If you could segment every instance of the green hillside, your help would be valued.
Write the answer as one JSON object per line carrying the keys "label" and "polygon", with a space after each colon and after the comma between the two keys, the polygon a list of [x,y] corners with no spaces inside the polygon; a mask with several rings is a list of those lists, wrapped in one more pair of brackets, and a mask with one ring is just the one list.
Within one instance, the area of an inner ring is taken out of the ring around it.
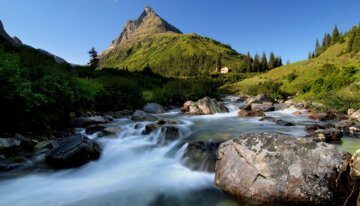
{"label": "green hillside", "polygon": [[178,29],[167,22],[163,19],[150,7],[146,7],[138,19],[134,20],[128,21],[119,36],[112,42],[111,46],[100,55],[100,68],[113,68],[126,69],[131,71],[140,70],[149,65],[154,72],[166,76],[202,76],[207,75],[223,65],[235,69],[244,68],[244,57],[229,46],[221,43],[212,39],[193,34],[184,34]]}
{"label": "green hillside", "polygon": [[150,65],[154,72],[169,76],[189,76],[207,74],[215,70],[219,63],[220,64],[225,65],[231,68],[240,68],[243,62],[243,56],[238,53],[229,47],[217,41],[194,34],[185,35],[183,34],[158,34],[156,35],[149,36],[139,43],[133,44],[125,44],[103,55],[101,59],[101,66],[105,67],[126,68],[130,70],[138,70],[143,68],[148,64]]}
{"label": "green hillside", "polygon": [[296,95],[295,99],[303,101],[308,100],[323,104],[322,106],[336,108],[342,110],[352,107],[360,108],[360,51],[349,51],[349,34],[346,34],[344,42],[334,44],[328,48],[317,57],[312,59],[280,67],[263,74],[261,74],[234,84],[224,86],[222,89],[227,92],[241,94],[252,94],[264,92],[268,92],[274,96]]}

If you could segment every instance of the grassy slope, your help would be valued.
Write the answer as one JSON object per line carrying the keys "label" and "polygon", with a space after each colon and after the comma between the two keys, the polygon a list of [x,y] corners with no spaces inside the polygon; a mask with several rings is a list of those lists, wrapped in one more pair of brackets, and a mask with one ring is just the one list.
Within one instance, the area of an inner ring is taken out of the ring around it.
{"label": "grassy slope", "polygon": [[[213,61],[207,61],[211,66],[200,63],[194,65],[195,69],[211,71],[216,67],[216,60],[221,53],[221,60],[223,64],[233,68],[239,68],[242,62],[241,55],[229,47],[211,39],[192,34],[157,34],[159,35],[149,36],[139,43],[126,44],[117,49],[103,55],[101,61],[101,67],[107,67],[124,68],[126,67],[130,70],[136,70],[144,68],[148,63],[154,68],[159,68],[163,65],[171,65],[170,58],[190,58],[194,55],[205,55]],[[173,65],[171,69],[183,69],[184,65]]]}
{"label": "grassy slope", "polygon": [[[327,49],[323,54],[316,58],[295,63],[277,68],[264,74],[258,75],[252,78],[247,79],[237,83],[224,86],[222,89],[228,92],[233,93],[242,94],[246,89],[259,83],[260,82],[269,81],[282,83],[281,90],[286,93],[294,95],[301,93],[301,89],[308,85],[312,85],[321,75],[321,70],[325,64],[332,64],[339,68],[346,66],[353,66],[359,69],[357,71],[354,75],[355,82],[349,86],[336,90],[332,94],[340,95],[345,98],[348,97],[354,99],[358,98],[358,102],[360,102],[360,93],[359,89],[360,85],[360,53],[354,54],[345,54],[341,55],[342,51],[346,50],[347,46],[347,42],[340,44],[336,44]],[[325,103],[314,94],[310,92],[308,93],[303,93],[295,97],[299,100],[310,100]],[[293,81],[289,81],[287,78],[289,74],[296,74],[297,76]]]}

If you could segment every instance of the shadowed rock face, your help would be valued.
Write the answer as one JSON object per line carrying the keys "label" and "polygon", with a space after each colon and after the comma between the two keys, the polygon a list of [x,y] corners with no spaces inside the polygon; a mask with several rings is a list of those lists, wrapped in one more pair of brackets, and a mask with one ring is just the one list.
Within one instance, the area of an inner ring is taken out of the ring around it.
{"label": "shadowed rock face", "polygon": [[226,142],[220,145],[217,155],[215,184],[224,191],[235,196],[240,200],[255,205],[342,205],[347,201],[346,205],[350,205],[355,204],[356,198],[358,191],[352,192],[352,190],[358,190],[358,186],[355,180],[351,179],[349,175],[350,170],[349,165],[350,155],[332,145],[324,143],[317,143],[305,138],[293,138],[270,134],[248,134]]}
{"label": "shadowed rock face", "polygon": [[0,22],[0,36],[2,36],[2,37],[13,45],[15,46],[22,45],[22,42],[16,37],[14,37],[14,38],[9,35],[6,31],[1,21]]}
{"label": "shadowed rock face", "polygon": [[101,149],[99,145],[93,140],[87,138],[87,137],[80,135],[75,135],[66,138],[61,141],[58,146],[51,150],[46,156],[46,163],[51,167],[57,169],[67,168],[78,167],[92,160],[96,160],[100,157]]}

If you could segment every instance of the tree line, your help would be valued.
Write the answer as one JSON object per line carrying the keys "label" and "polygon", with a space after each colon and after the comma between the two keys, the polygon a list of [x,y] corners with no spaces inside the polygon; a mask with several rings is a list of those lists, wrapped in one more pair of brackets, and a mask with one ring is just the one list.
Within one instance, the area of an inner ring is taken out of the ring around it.
{"label": "tree line", "polygon": [[331,46],[336,44],[337,43],[342,43],[345,41],[344,37],[346,36],[340,32],[336,25],[335,24],[332,34],[328,33],[325,33],[321,44],[320,43],[318,39],[316,39],[315,48],[315,50],[311,52],[309,52],[308,56],[308,60],[309,59],[315,58],[319,56],[324,52]]}
{"label": "tree line", "polygon": [[355,26],[348,32],[349,37],[348,48],[348,52],[359,52],[360,50],[360,24]]}
{"label": "tree line", "polygon": [[281,66],[283,65],[282,58],[279,56],[275,56],[274,52],[271,52],[268,59],[264,51],[261,56],[260,58],[260,55],[256,53],[254,57],[251,57],[250,52],[248,52],[244,57],[244,66],[242,70],[244,72],[265,72]]}

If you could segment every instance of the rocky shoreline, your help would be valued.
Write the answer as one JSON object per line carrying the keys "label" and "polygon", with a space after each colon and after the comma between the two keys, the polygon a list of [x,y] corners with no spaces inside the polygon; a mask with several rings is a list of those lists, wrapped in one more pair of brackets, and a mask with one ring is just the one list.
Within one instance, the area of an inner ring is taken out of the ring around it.
{"label": "rocky shoreline", "polygon": [[[360,149],[353,156],[337,148],[333,143],[339,142],[344,135],[358,138],[360,133],[360,110],[349,110],[347,115],[332,111],[318,113],[308,110],[308,105],[295,103],[291,100],[285,100],[276,101],[264,95],[259,95],[255,97],[237,97],[238,101],[245,101],[238,114],[239,117],[261,117],[258,121],[266,121],[287,127],[296,126],[296,122],[288,121],[278,118],[266,116],[266,112],[295,107],[303,109],[292,115],[307,115],[318,122],[303,125],[308,133],[308,137],[298,138],[292,138],[272,134],[262,133],[248,135],[244,134],[235,139],[224,142],[189,142],[185,150],[183,163],[192,169],[216,173],[215,184],[223,191],[236,197],[240,202],[244,201],[256,205],[355,205],[359,192],[360,166]],[[168,110],[156,103],[150,103],[144,106],[143,110],[111,112],[96,115],[92,114],[74,119],[72,128],[61,131],[55,131],[50,136],[25,137],[19,134],[9,137],[0,137],[0,172],[12,173],[21,175],[27,172],[38,171],[39,168],[46,169],[60,169],[77,167],[100,158],[103,147],[94,139],[90,139],[84,136],[96,134],[98,138],[115,138],[121,129],[111,124],[116,118],[127,117],[134,122],[139,122],[139,127],[144,127],[143,134],[149,134],[159,130],[163,136],[156,142],[159,146],[168,144],[183,137],[182,132],[178,129],[176,121],[159,118],[156,114],[162,114]],[[229,111],[222,102],[206,97],[195,102],[191,101],[184,102],[181,112],[193,115],[205,115],[219,113],[225,113]],[[77,133],[75,128],[84,128],[84,133]],[[34,162],[28,161],[35,157],[39,159]]]}

